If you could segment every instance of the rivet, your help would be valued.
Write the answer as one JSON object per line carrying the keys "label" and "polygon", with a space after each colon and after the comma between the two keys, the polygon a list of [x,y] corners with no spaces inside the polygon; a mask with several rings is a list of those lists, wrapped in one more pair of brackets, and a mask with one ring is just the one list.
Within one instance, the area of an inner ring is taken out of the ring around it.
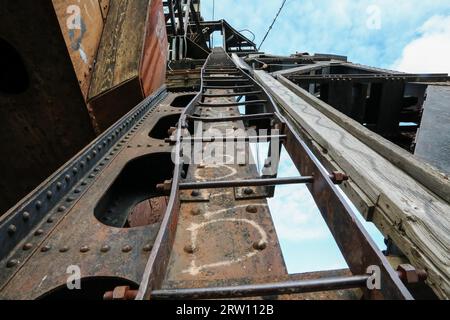
{"label": "rivet", "polygon": [[39,210],[42,208],[42,202],[41,201],[37,201],[35,205],[36,209]]}
{"label": "rivet", "polygon": [[12,268],[18,265],[19,263],[20,262],[16,259],[11,259],[13,260],[9,260],[6,265],[7,268]]}
{"label": "rivet", "polygon": [[83,246],[80,248],[80,252],[82,253],[86,253],[90,251],[90,248],[87,246]]}
{"label": "rivet", "polygon": [[92,154],[93,154],[93,157],[96,157],[97,153],[97,152],[95,149]]}
{"label": "rivet", "polygon": [[77,194],[81,193],[81,190],[77,188],[77,189],[74,190],[74,193]]}
{"label": "rivet", "polygon": [[68,197],[66,200],[68,203],[73,202],[75,199],[72,197]]}
{"label": "rivet", "polygon": [[68,183],[71,179],[70,175],[66,175],[65,178],[65,179]]}
{"label": "rivet", "polygon": [[67,208],[65,206],[61,206],[58,208],[58,212],[62,212],[66,211]]}
{"label": "rivet", "polygon": [[188,244],[190,245],[186,245],[184,248],[184,251],[189,254],[193,254],[196,250],[196,249],[192,244]]}
{"label": "rivet", "polygon": [[191,212],[192,215],[194,216],[198,216],[202,214],[203,212],[203,210],[199,208],[195,209],[194,208]]}
{"label": "rivet", "polygon": [[53,195],[52,191],[48,191],[47,194],[47,198],[50,199],[51,199]]}
{"label": "rivet", "polygon": [[84,181],[80,184],[83,186],[86,186],[87,184],[88,183]]}
{"label": "rivet", "polygon": [[69,247],[65,246],[59,249],[60,254],[61,253],[64,253],[69,251],[70,250]]}
{"label": "rivet", "polygon": [[26,212],[25,211],[22,215],[24,221],[28,221],[29,220],[31,215],[29,214],[31,213]]}
{"label": "rivet", "polygon": [[90,174],[89,177],[91,179],[95,178],[95,175],[94,174]]}
{"label": "rivet", "polygon": [[36,236],[41,236],[44,232],[44,230],[40,229],[38,230],[33,234]]}
{"label": "rivet", "polygon": [[191,196],[196,197],[197,197],[201,194],[200,193],[198,190],[194,190],[191,192]]}
{"label": "rivet", "polygon": [[256,242],[253,244],[253,248],[256,250],[261,251],[267,248],[267,243],[264,241],[258,241],[260,242]]}
{"label": "rivet", "polygon": [[109,252],[111,248],[109,247],[111,246],[105,245],[101,247],[100,251],[103,253],[105,253]]}
{"label": "rivet", "polygon": [[248,195],[252,195],[254,192],[254,190],[250,188],[245,188],[244,190],[244,194]]}
{"label": "rivet", "polygon": [[147,244],[149,245],[144,246],[143,251],[146,252],[151,252],[153,248],[153,245]]}
{"label": "rivet", "polygon": [[51,250],[51,246],[49,245],[47,245],[41,248],[41,252],[47,252]]}
{"label": "rivet", "polygon": [[10,225],[8,228],[8,234],[11,235],[11,236],[15,234],[17,230],[17,227],[14,225]]}
{"label": "rivet", "polygon": [[33,244],[31,243],[27,243],[23,246],[23,250],[26,251],[28,251],[32,249],[33,248]]}
{"label": "rivet", "polygon": [[132,251],[132,247],[128,245],[126,245],[122,248],[122,252],[127,253],[128,253]]}
{"label": "rivet", "polygon": [[61,190],[63,185],[62,184],[61,182],[58,182],[56,185],[57,190]]}
{"label": "rivet", "polygon": [[54,223],[55,219],[55,217],[49,217],[47,221],[47,223]]}
{"label": "rivet", "polygon": [[78,174],[78,169],[76,168],[73,169],[73,174],[76,175]]}
{"label": "rivet", "polygon": [[86,160],[87,158],[87,162],[88,162],[92,159],[91,156],[87,156]]}
{"label": "rivet", "polygon": [[257,207],[253,205],[249,205],[248,207],[247,205],[246,211],[250,213],[256,213],[258,212],[258,208]]}
{"label": "rivet", "polygon": [[85,162],[83,161],[80,162],[80,167],[83,168],[85,167]]}

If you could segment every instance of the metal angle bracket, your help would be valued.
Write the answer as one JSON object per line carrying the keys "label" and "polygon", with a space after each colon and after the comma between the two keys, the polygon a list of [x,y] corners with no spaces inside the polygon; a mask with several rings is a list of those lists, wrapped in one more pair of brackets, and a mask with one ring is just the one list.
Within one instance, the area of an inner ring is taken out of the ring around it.
{"label": "metal angle bracket", "polygon": [[183,202],[208,202],[210,201],[211,193],[207,190],[181,190],[180,193],[180,201]]}
{"label": "metal angle bracket", "polygon": [[238,187],[234,188],[235,201],[236,200],[250,200],[265,199],[271,197],[267,186],[257,186],[255,187]]}

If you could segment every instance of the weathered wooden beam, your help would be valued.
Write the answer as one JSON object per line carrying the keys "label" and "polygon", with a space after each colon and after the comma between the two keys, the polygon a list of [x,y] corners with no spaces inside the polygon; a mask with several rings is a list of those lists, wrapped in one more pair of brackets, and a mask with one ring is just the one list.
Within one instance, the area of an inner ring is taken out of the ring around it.
{"label": "weathered wooden beam", "polygon": [[[284,111],[294,119],[296,124],[308,133],[344,171],[375,205],[375,211],[373,221],[382,232],[393,239],[395,243],[417,268],[422,268],[428,270],[429,276],[428,283],[440,298],[448,298],[450,294],[450,286],[449,271],[450,258],[447,251],[450,246],[450,207],[449,202],[444,200],[427,188],[424,183],[404,171],[398,165],[398,160],[412,161],[395,152],[395,147],[389,152],[394,155],[392,160],[379,154],[376,149],[380,149],[378,140],[374,148],[367,137],[365,142],[361,141],[350,132],[331,119],[316,107],[319,103],[316,98],[298,88],[295,93],[263,71],[255,71],[256,79],[273,95]],[[420,176],[426,176],[427,181],[433,181],[435,171],[426,172],[426,164],[421,170]],[[442,186],[448,190],[450,184],[440,181]],[[389,144],[385,144],[384,149],[388,149]],[[418,167],[422,166],[418,163],[413,162]],[[315,101],[314,107],[310,101]],[[299,96],[300,91],[304,96]],[[307,101],[302,97],[308,97]]]}
{"label": "weathered wooden beam", "polygon": [[450,174],[450,128],[449,124],[450,118],[450,86],[429,86],[427,89],[427,98],[424,105],[424,112],[419,132],[417,137],[415,153],[418,157],[434,165],[447,174]]}

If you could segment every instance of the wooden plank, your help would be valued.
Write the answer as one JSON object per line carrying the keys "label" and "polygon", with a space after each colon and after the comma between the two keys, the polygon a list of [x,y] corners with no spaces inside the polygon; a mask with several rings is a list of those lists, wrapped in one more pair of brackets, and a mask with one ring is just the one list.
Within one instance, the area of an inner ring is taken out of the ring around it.
{"label": "wooden plank", "polygon": [[75,5],[73,0],[52,0],[65,41],[83,94],[86,100],[88,92],[94,64],[103,29],[103,20],[102,13],[98,4],[97,0],[80,0]]}
{"label": "wooden plank", "polygon": [[89,93],[89,100],[90,100],[123,83],[139,76],[139,68],[143,45],[144,45],[143,38],[145,34],[145,26],[149,1],[147,0],[117,0],[111,2],[108,18],[105,25],[94,73]]}
{"label": "wooden plank", "polygon": [[450,205],[429,190],[421,183],[396,166],[396,164],[385,158],[289,89],[269,75],[262,71],[255,71],[256,77],[278,102],[284,110],[294,118],[297,122],[320,146],[328,151],[328,155],[341,167],[376,206],[374,220],[382,231],[388,229],[391,234],[395,234],[396,244],[416,267],[428,269],[429,277],[428,283],[439,297],[444,298],[450,297],[450,282],[449,273],[450,258],[448,252],[450,245]]}
{"label": "wooden plank", "polygon": [[427,90],[427,98],[424,105],[424,111],[421,124],[417,138],[416,144],[415,155],[428,162],[447,174],[450,174],[450,90],[450,86],[429,86]]}
{"label": "wooden plank", "polygon": [[442,173],[434,167],[421,161],[402,148],[372,132],[357,122],[339,112],[319,99],[310,95],[304,90],[285,78],[281,76],[277,79],[286,87],[347,131],[364,143],[368,145],[374,150],[421,183],[421,184],[448,202],[450,202],[450,191],[449,176]]}

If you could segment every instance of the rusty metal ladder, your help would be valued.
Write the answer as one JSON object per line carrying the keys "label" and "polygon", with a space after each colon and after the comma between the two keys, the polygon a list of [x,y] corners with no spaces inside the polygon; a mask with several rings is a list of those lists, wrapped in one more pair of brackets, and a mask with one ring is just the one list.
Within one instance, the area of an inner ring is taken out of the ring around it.
{"label": "rusty metal ladder", "polygon": [[[201,90],[182,115],[177,129],[167,141],[175,145],[177,161],[173,179],[160,185],[160,189],[170,193],[169,206],[144,275],[139,291],[135,293],[138,299],[202,299],[235,298],[302,293],[353,288],[364,288],[368,298],[401,299],[414,299],[380,250],[376,246],[336,186],[348,178],[343,173],[327,172],[305,143],[295,132],[291,124],[284,119],[270,95],[248,74],[236,66],[230,57],[221,49],[214,49],[202,69],[202,81]],[[288,184],[306,184],[354,276],[325,279],[227,287],[205,288],[161,289],[171,251],[179,213],[180,201],[180,191],[185,190],[197,190],[217,188],[252,187],[258,186],[273,187]],[[198,138],[185,137],[184,132],[192,127],[193,122],[213,123],[257,120],[270,119],[271,128],[281,130],[280,134],[272,136],[242,138],[248,142],[263,138],[267,140],[280,139],[302,176],[293,178],[277,178],[274,172],[259,179],[223,181],[187,182],[183,181],[183,143],[206,143],[215,141],[215,138],[202,137]],[[234,116],[214,118],[197,116],[197,108],[232,107],[238,106],[263,106],[263,112]],[[369,266],[377,266],[380,271],[381,287],[377,290],[367,290],[366,284],[370,279]],[[220,104],[205,103],[204,98],[237,97],[236,102]],[[256,97],[256,99],[240,101],[239,97]],[[216,92],[225,89],[226,93]]]}

